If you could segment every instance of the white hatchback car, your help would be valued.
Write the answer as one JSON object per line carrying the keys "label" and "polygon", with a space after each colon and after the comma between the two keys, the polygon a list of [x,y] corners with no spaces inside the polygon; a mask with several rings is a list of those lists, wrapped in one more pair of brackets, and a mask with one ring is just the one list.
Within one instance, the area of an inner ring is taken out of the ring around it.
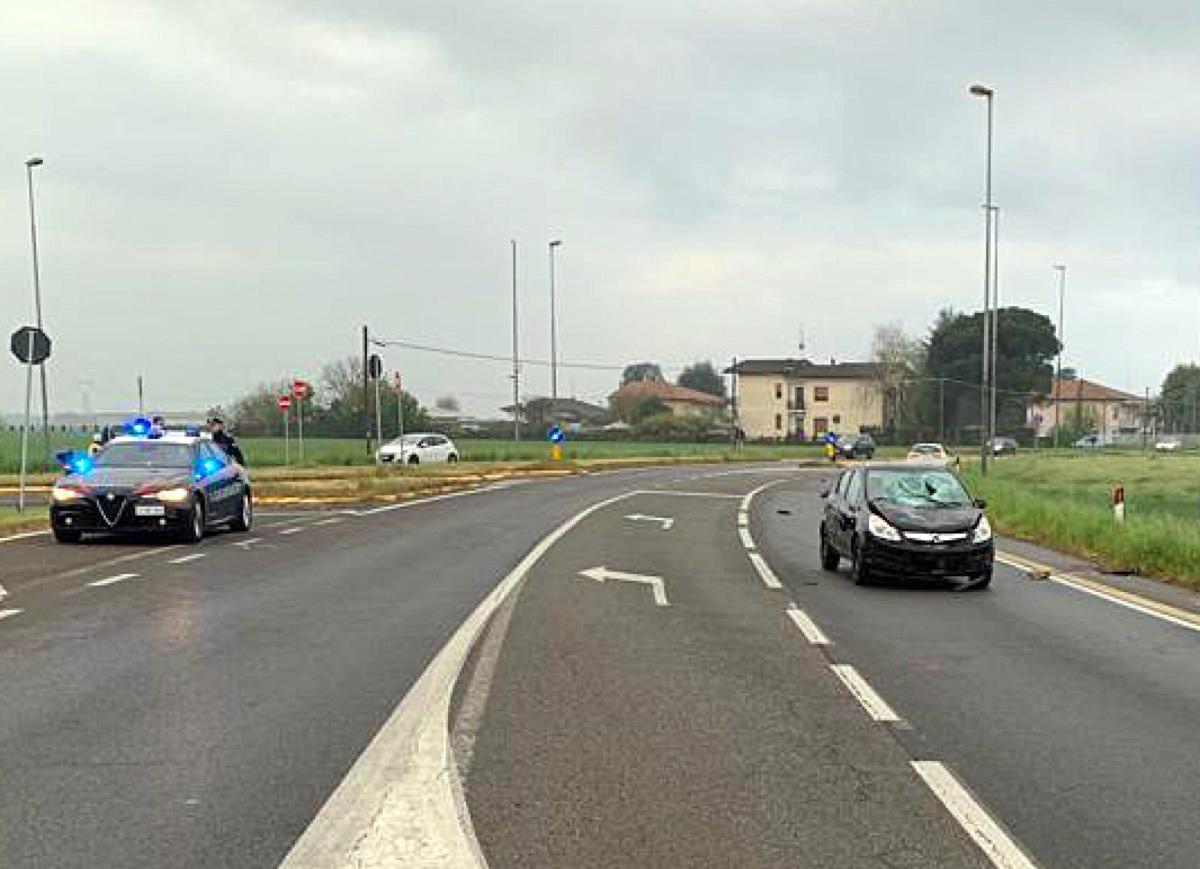
{"label": "white hatchback car", "polygon": [[382,446],[377,454],[380,461],[386,463],[399,463],[413,465],[444,462],[454,463],[459,460],[459,453],[454,443],[443,435],[432,433],[413,433],[404,435]]}

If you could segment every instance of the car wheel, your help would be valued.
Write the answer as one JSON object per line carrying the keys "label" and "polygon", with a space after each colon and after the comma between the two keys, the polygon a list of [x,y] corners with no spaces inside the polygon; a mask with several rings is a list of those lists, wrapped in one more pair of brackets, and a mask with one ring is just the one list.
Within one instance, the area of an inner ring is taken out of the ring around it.
{"label": "car wheel", "polygon": [[456,463],[460,460],[457,455],[452,453],[448,456],[447,461],[450,463]]}
{"label": "car wheel", "polygon": [[419,465],[419,457],[415,455],[411,455],[407,461],[407,464],[412,465]]}
{"label": "car wheel", "polygon": [[840,556],[836,549],[828,543],[823,525],[820,535],[820,559],[822,568],[827,571],[836,571],[840,561]]}
{"label": "car wheel", "polygon": [[187,523],[182,535],[184,542],[197,543],[203,539],[206,528],[206,518],[203,503],[198,499],[194,499],[189,513]]}
{"label": "car wheel", "polygon": [[72,544],[79,543],[82,537],[81,532],[75,530],[60,528],[53,528],[53,534],[57,542],[67,544]]}
{"label": "car wheel", "polygon": [[870,584],[872,578],[863,558],[861,552],[860,546],[856,543],[852,545],[851,564],[851,570],[853,579],[855,584],[861,586]]}
{"label": "car wheel", "polygon": [[243,494],[238,515],[231,524],[231,528],[236,531],[243,532],[249,531],[252,526],[253,520],[253,507],[251,493],[247,490]]}

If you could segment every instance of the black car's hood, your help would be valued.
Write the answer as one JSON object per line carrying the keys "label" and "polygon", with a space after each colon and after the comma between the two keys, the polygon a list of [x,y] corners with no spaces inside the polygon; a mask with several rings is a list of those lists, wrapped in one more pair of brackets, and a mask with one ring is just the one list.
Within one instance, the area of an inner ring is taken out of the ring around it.
{"label": "black car's hood", "polygon": [[109,489],[124,490],[143,488],[166,488],[174,486],[187,486],[190,481],[187,471],[176,468],[108,468],[98,467],[85,474],[71,474],[62,478],[60,482],[67,485],[82,487],[103,491]]}
{"label": "black car's hood", "polygon": [[931,505],[915,507],[882,500],[871,501],[871,508],[898,529],[906,531],[925,532],[950,532],[971,530],[978,522],[982,511],[976,506],[948,507]]}

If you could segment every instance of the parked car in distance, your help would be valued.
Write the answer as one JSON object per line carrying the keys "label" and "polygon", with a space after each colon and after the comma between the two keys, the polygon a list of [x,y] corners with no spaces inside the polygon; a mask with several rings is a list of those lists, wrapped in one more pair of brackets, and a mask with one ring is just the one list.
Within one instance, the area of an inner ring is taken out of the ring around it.
{"label": "parked car in distance", "polygon": [[872,459],[875,453],[876,445],[872,437],[866,433],[855,436],[849,436],[839,439],[837,446],[838,452],[841,457],[851,459]]}
{"label": "parked car in distance", "polygon": [[948,453],[942,444],[931,442],[914,444],[909,450],[906,458],[910,461],[917,461],[944,462],[948,459]]}
{"label": "parked car in distance", "polygon": [[820,528],[820,560],[824,570],[835,571],[841,559],[848,559],[855,582],[864,585],[879,575],[914,580],[966,579],[971,587],[983,588],[991,582],[994,556],[993,533],[984,511],[985,503],[972,497],[962,479],[952,470],[942,466],[914,463],[883,463],[845,469],[824,496],[824,513]]}
{"label": "parked car in distance", "polygon": [[399,463],[411,465],[446,462],[453,463],[459,461],[459,453],[454,443],[446,436],[434,433],[413,433],[404,435],[382,446],[377,453],[379,461],[386,463]]}
{"label": "parked car in distance", "polygon": [[1155,452],[1176,452],[1182,450],[1182,444],[1180,439],[1172,437],[1162,437],[1157,440],[1154,445]]}
{"label": "parked car in distance", "polygon": [[1104,438],[1100,434],[1092,433],[1079,438],[1073,444],[1074,447],[1084,449],[1093,449],[1100,448],[1106,445]]}
{"label": "parked car in distance", "polygon": [[992,439],[991,444],[991,448],[992,454],[996,456],[1005,455],[1015,455],[1018,450],[1018,445],[1015,439],[1008,437],[997,437]]}

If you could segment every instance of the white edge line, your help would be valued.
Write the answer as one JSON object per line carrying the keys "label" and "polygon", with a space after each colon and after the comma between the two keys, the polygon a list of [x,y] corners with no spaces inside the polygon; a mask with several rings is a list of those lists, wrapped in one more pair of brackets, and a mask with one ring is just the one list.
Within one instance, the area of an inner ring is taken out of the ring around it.
{"label": "white edge line", "polygon": [[[1055,583],[1123,607],[1147,616],[1152,617],[1195,632],[1200,632],[1200,625],[1185,620],[1155,609],[1091,587],[1073,580],[1069,577],[1061,574],[1051,573],[1049,580]],[[1030,567],[997,555],[996,559],[1009,566],[1027,573],[1033,571]]]}
{"label": "white edge line", "polygon": [[739,527],[738,530],[739,535],[744,548],[751,550],[755,549],[755,542],[748,528],[744,527]]}
{"label": "white edge line", "polygon": [[993,864],[1000,869],[1036,869],[1036,865],[943,763],[936,761],[911,761],[913,768]]}
{"label": "white edge line", "polygon": [[18,615],[24,612],[24,609],[14,608],[10,608],[6,609],[0,609],[0,620],[1,620]]}
{"label": "white edge line", "polygon": [[748,527],[748,513],[743,509],[738,512],[737,520],[738,526],[743,527]]}
{"label": "white edge line", "polygon": [[193,553],[191,554],[185,555],[169,560],[168,563],[177,565],[184,564],[201,559],[206,557],[206,553]]}
{"label": "white edge line", "polygon": [[314,526],[324,526],[341,523],[343,519],[339,517],[331,517],[313,523]]}
{"label": "white edge line", "polygon": [[792,604],[786,611],[788,615],[811,645],[831,645],[830,640],[805,612]]}
{"label": "white edge line", "polygon": [[440,867],[486,867],[461,792],[449,742],[449,704],[454,685],[476,639],[486,623],[542,556],[561,538],[592,513],[633,495],[631,491],[598,502],[576,514],[536,544],[505,578],[501,580],[456,631],[418,679],[280,864],[281,869],[330,869],[353,866],[357,869],[401,865]]}
{"label": "white edge line", "polygon": [[690,491],[682,490],[666,490],[646,489],[644,490],[637,490],[628,494],[641,495],[660,495],[680,497],[704,497],[720,499],[738,499],[742,497],[735,494],[716,492]]}
{"label": "white edge line", "polygon": [[102,587],[106,586],[129,579],[135,578],[140,575],[136,573],[123,573],[93,581],[85,584],[92,587]]}
{"label": "white edge line", "polygon": [[22,532],[2,537],[0,537],[0,543],[22,540],[38,536],[49,535],[50,530],[38,530],[34,531]]}
{"label": "white edge line", "polygon": [[773,589],[778,589],[782,588],[782,584],[761,555],[756,552],[750,552],[749,557],[759,576],[766,587]]}
{"label": "white edge line", "polygon": [[281,535],[289,535],[301,532],[307,527],[302,525],[300,526],[294,526],[283,529],[278,532]]}
{"label": "white edge line", "polygon": [[852,665],[836,664],[830,664],[831,668],[838,677],[859,702],[874,721],[889,723],[898,722],[902,720],[896,713],[856,670]]}

